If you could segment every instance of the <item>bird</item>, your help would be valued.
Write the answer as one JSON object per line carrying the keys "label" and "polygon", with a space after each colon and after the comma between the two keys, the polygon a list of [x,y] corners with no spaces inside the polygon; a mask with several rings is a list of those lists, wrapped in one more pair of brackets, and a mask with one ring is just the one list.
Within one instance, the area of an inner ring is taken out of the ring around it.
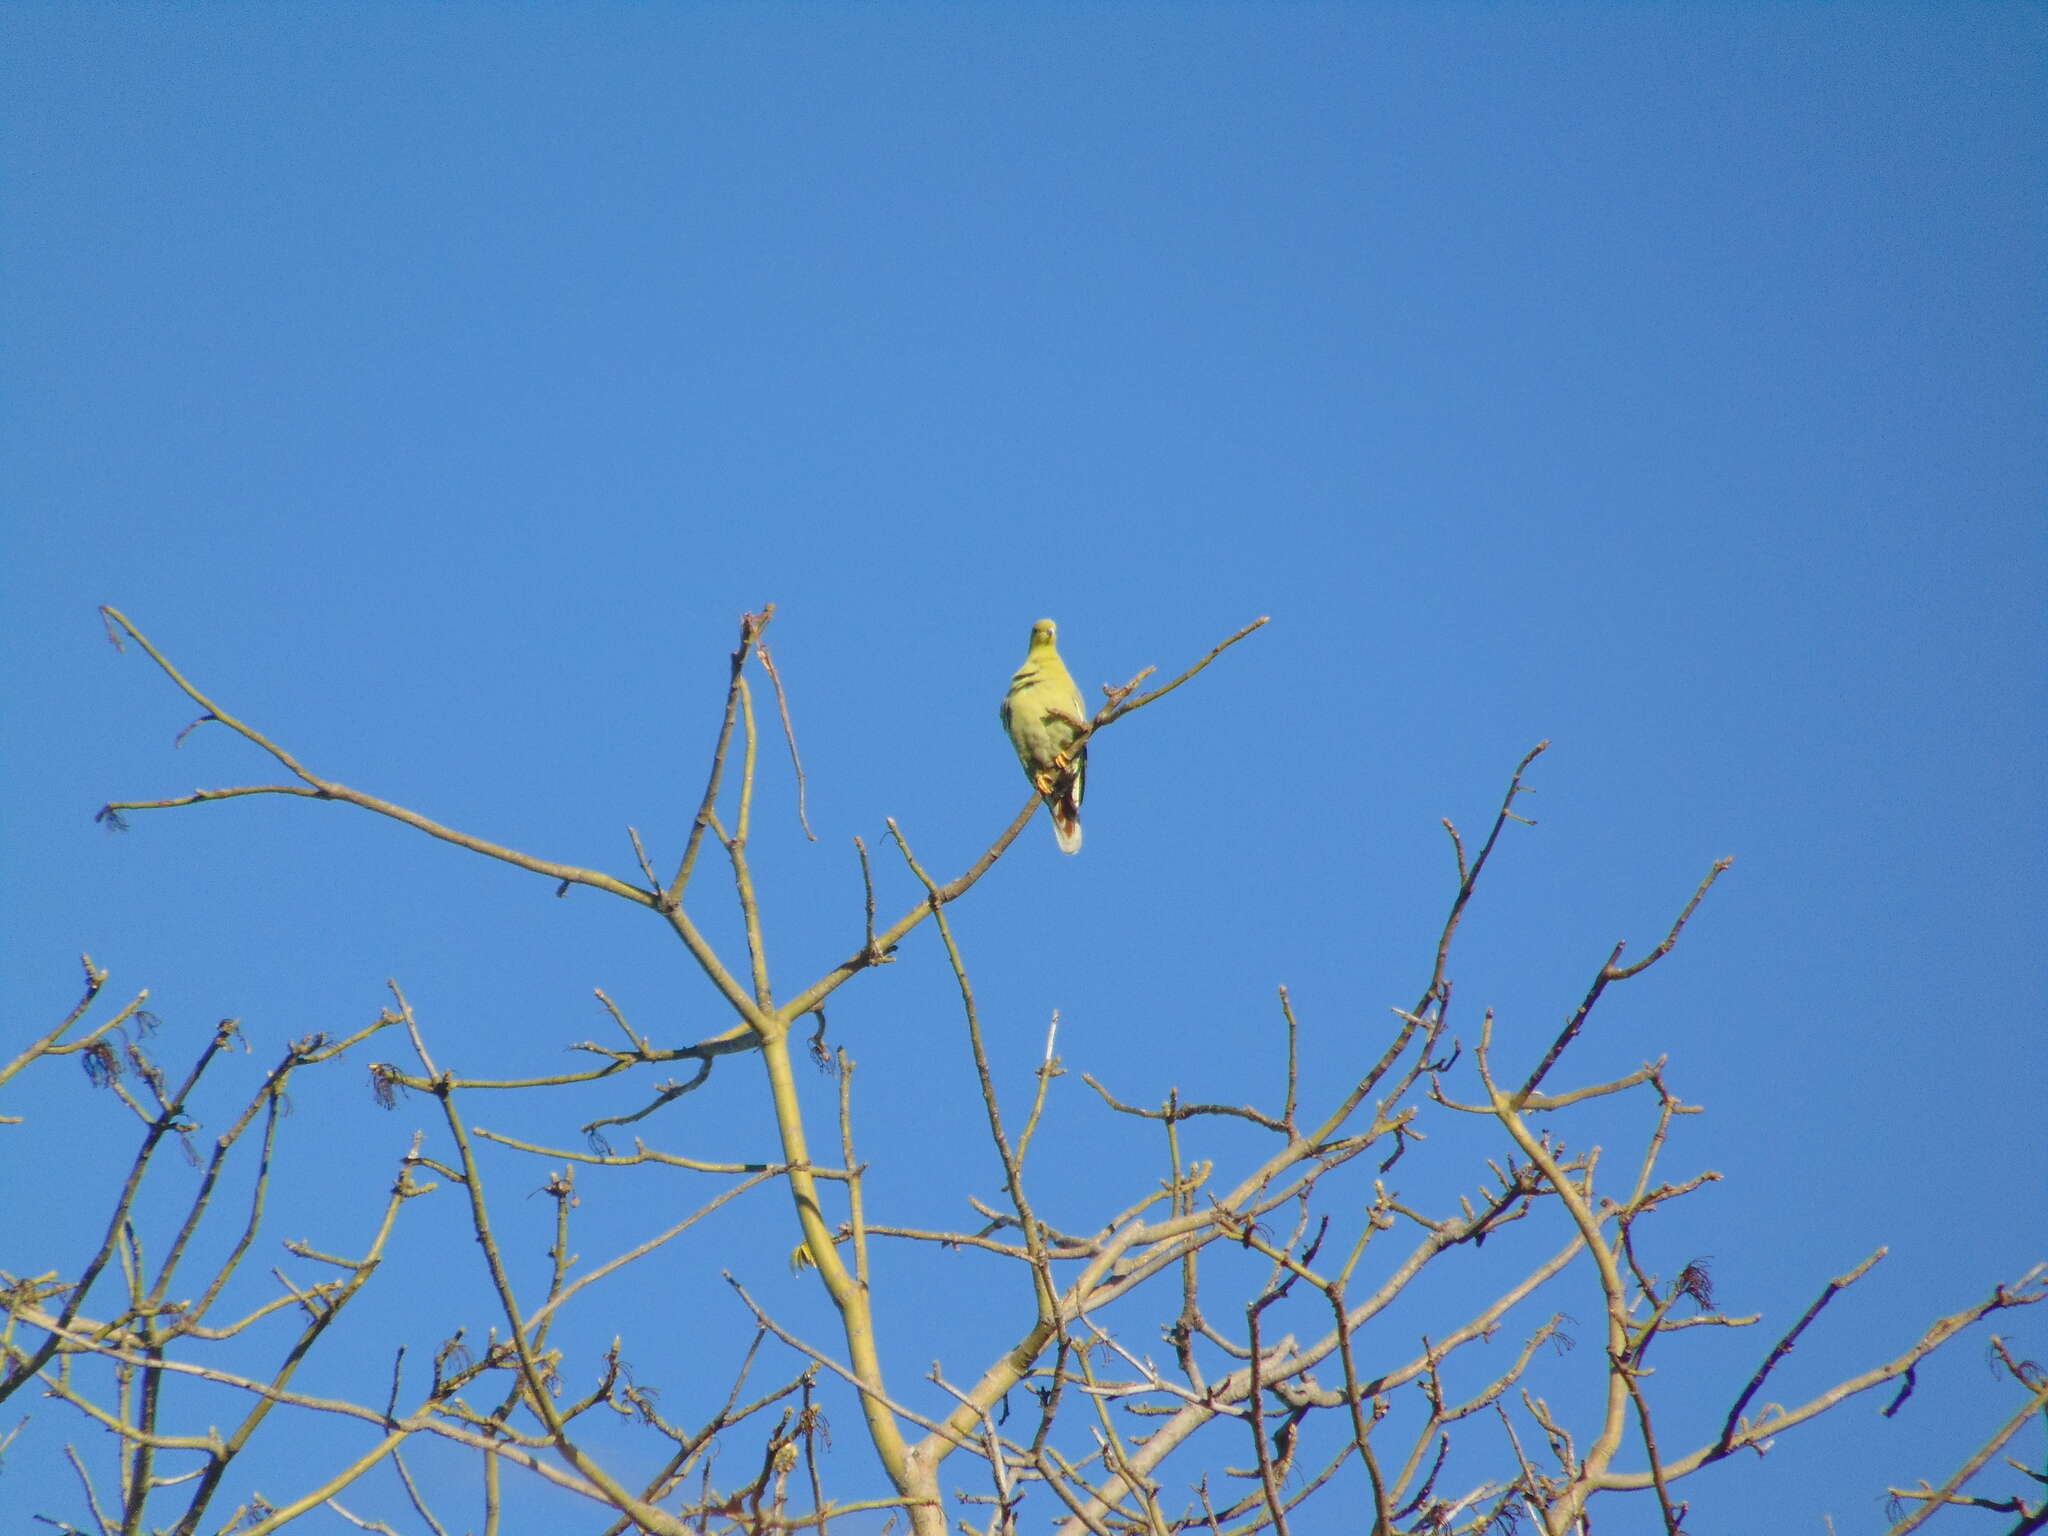
{"label": "bird", "polygon": [[1083,697],[1057,651],[1055,622],[1048,617],[1033,624],[1026,659],[1013,675],[1000,708],[1000,719],[1013,744],[1026,775],[1051,812],[1056,840],[1063,853],[1078,853],[1082,840],[1079,811],[1083,796],[1087,753],[1084,733],[1088,717]]}

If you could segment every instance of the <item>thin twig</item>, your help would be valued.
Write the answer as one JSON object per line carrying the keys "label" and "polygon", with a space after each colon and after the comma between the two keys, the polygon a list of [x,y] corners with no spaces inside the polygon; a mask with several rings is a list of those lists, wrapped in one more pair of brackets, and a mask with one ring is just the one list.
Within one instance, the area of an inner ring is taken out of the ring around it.
{"label": "thin twig", "polygon": [[757,641],[755,650],[772,684],[794,769],[797,788],[797,805],[800,824],[807,838],[814,843],[817,839],[808,822],[805,805],[806,795],[806,779],[797,746],[792,719],[783,684],[766,644]]}

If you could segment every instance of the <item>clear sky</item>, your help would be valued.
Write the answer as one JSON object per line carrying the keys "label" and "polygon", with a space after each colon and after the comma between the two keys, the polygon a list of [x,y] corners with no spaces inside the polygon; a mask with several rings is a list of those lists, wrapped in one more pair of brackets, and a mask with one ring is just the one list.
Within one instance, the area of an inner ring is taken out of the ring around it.
{"label": "clear sky", "polygon": [[[1009,820],[1025,790],[994,710],[1033,619],[1050,613],[1083,687],[1181,665],[1259,614],[1271,626],[1095,747],[1083,854],[1062,859],[1039,823],[957,915],[1010,1090],[1019,1094],[1060,1008],[1066,1222],[1085,1230],[1156,1173],[1109,1179],[1082,1069],[1134,1099],[1244,1097],[1276,1083],[1274,986],[1292,987],[1311,1073],[1344,1080],[1418,993],[1453,878],[1439,817],[1482,828],[1521,753],[1551,739],[1454,968],[1464,1017],[1497,1007],[1504,1050],[1538,1054],[1614,940],[1649,948],[1717,855],[1738,859],[1672,958],[1596,1015],[1578,1081],[1662,1054],[1693,1103],[1668,1166],[1726,1178],[1669,1213],[1668,1264],[1710,1254],[1720,1301],[1763,1326],[1664,1360],[1662,1387],[1710,1418],[1823,1283],[1884,1243],[1892,1255],[1800,1354],[1787,1397],[1901,1350],[1925,1325],[2047,1257],[2042,1122],[2048,366],[2048,23],[2036,6],[163,6],[19,5],[0,12],[0,496],[4,496],[5,1018],[21,1037],[71,1004],[81,949],[154,999],[170,1063],[238,1014],[263,1064],[292,1036],[366,1022],[397,976],[449,1055],[471,1072],[545,1070],[602,1028],[591,986],[678,1044],[728,1022],[675,943],[633,909],[551,887],[336,806],[252,800],[93,826],[98,804],[276,775],[221,729],[172,742],[193,711],[141,657],[108,649],[94,607],[119,605],[216,697],[328,774],[533,853],[630,875],[629,823],[672,858],[698,793],[738,614],[771,600],[820,842],[802,844],[771,758],[760,852],[778,970],[792,984],[844,955],[860,923],[852,842],[895,816],[932,866],[954,871]],[[860,1059],[876,1200],[937,1223],[998,1192],[940,956],[925,934],[832,1010],[833,1034]],[[1976,1338],[1929,1372],[1897,1421],[1866,1401],[1688,1489],[1702,1529],[1875,1529],[1883,1481],[1941,1475],[2009,1405]],[[62,1067],[0,1108],[68,1107],[7,1137],[6,1269],[75,1267],[133,1134]],[[353,1067],[307,1087],[289,1131],[331,1210],[373,1206],[426,1105],[374,1110]],[[617,1307],[673,1313],[691,1337],[745,1336],[722,1267],[800,1310],[785,1208],[766,1204]],[[757,1073],[740,1061],[657,1125],[674,1146],[730,1156],[766,1148]],[[0,1504],[80,1519],[61,1444],[106,1445],[45,1402],[8,1455]],[[991,1294],[975,1329],[898,1311],[883,1324],[911,1379],[936,1357],[964,1375],[1012,1314]],[[558,1131],[641,1102],[638,1082],[532,1114]],[[644,1229],[595,1199],[590,1255]],[[1596,1297],[1579,1271],[1546,1302],[1591,1320]],[[2007,1325],[2019,1353],[2048,1359],[2048,1316]],[[405,1324],[426,1349],[485,1303]],[[311,1207],[270,1234],[344,1244]]]}

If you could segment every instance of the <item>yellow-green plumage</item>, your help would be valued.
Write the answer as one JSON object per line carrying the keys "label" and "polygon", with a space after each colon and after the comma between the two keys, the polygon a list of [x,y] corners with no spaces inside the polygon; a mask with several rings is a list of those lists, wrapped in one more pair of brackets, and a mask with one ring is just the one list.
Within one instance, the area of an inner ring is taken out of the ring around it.
{"label": "yellow-green plumage", "polygon": [[1051,812],[1059,848],[1069,854],[1079,851],[1082,839],[1079,815],[1085,780],[1086,744],[1075,746],[1089,717],[1082,695],[1057,652],[1055,624],[1043,618],[1033,626],[1026,659],[1012,678],[999,714],[1025,772]]}

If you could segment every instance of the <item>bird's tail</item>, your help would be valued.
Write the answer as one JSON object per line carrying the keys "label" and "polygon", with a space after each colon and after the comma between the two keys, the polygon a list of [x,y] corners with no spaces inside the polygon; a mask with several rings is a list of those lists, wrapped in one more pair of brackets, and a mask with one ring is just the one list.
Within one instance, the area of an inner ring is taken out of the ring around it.
{"label": "bird's tail", "polygon": [[1080,850],[1082,843],[1082,831],[1080,821],[1078,787],[1074,778],[1070,775],[1057,786],[1053,793],[1045,797],[1051,814],[1058,846],[1063,853],[1074,854]]}

